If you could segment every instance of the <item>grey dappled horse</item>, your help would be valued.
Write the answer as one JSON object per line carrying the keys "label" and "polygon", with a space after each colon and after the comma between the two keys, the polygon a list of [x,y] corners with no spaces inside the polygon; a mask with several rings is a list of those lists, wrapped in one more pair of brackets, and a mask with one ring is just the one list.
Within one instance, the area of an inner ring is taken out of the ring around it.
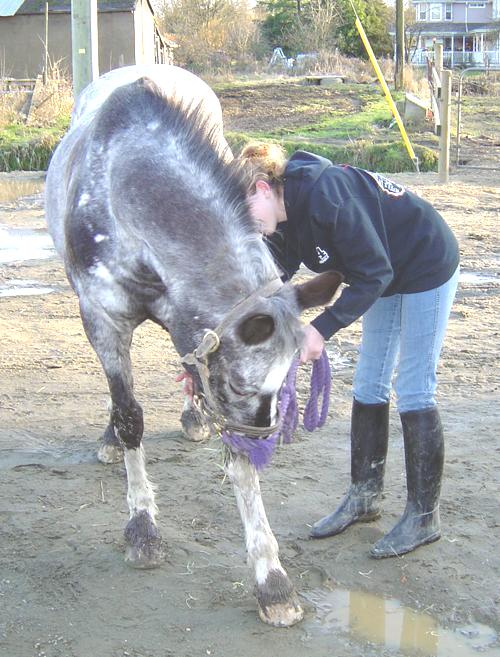
{"label": "grey dappled horse", "polygon": [[[99,453],[101,461],[113,461],[122,449],[127,473],[130,518],[125,530],[127,562],[136,567],[156,567],[162,560],[162,548],[153,489],[147,477],[142,443],[143,413],[134,396],[129,349],[134,329],[148,318],[167,330],[179,355],[195,354],[221,323],[220,340],[203,354],[211,400],[221,422],[230,422],[232,427],[260,427],[261,436],[277,421],[277,395],[302,336],[299,316],[301,309],[327,303],[340,282],[338,275],[322,275],[301,286],[279,285],[277,270],[248,213],[242,180],[221,145],[220,123],[202,96],[194,94],[189,83],[194,76],[175,67],[159,66],[149,78],[138,77],[142,70],[134,68],[117,77],[106,76],[89,87],[76,107],[71,128],[56,151],[49,168],[46,187],[46,212],[50,233],[65,264],[67,275],[79,299],[81,316],[87,335],[101,362],[108,381],[112,401],[109,421]],[[245,528],[249,564],[253,567],[261,619],[274,625],[291,625],[304,615],[292,585],[278,558],[278,547],[264,512],[257,472],[244,455],[231,454],[226,464]],[[170,79],[187,82],[182,93],[171,94]],[[186,366],[200,387],[197,368]]]}

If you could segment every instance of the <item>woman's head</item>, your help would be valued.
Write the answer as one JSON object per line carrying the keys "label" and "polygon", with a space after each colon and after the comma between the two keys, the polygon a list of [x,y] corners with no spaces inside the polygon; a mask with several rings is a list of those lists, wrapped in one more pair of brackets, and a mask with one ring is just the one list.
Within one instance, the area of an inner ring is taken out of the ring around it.
{"label": "woman's head", "polygon": [[278,223],[286,220],[286,214],[283,197],[284,175],[287,162],[284,150],[277,144],[262,142],[253,142],[244,147],[238,159],[244,170],[246,177],[247,197],[251,214],[262,233],[269,235],[275,231]]}

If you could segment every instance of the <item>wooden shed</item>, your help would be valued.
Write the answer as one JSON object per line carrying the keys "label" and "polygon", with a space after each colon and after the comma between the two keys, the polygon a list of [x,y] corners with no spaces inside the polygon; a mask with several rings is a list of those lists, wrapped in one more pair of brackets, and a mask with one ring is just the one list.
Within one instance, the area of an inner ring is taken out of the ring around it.
{"label": "wooden shed", "polygon": [[[71,0],[65,0],[11,0],[0,0],[0,73],[3,77],[34,78],[43,71],[45,59],[45,11],[48,3],[48,51],[50,64],[57,63],[61,69],[71,75],[72,64],[71,47]],[[98,28],[99,74],[121,66],[148,63],[173,63],[173,50],[177,45],[163,33],[149,0],[98,0]]]}

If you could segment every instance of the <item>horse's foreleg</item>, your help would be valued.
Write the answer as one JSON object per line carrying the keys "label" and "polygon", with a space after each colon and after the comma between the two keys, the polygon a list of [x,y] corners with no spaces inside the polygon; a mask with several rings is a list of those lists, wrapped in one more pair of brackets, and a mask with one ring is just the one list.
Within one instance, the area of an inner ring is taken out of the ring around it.
{"label": "horse's foreleg", "polygon": [[110,422],[102,437],[98,448],[97,457],[100,462],[104,464],[108,464],[117,463],[123,460],[123,445],[116,435],[113,424]]}
{"label": "horse's foreleg", "polygon": [[124,532],[127,545],[125,560],[133,567],[140,568],[153,568],[159,565],[163,559],[162,543],[160,534],[156,524],[156,515],[158,510],[155,503],[154,489],[148,478],[145,465],[145,456],[143,447],[141,443],[143,432],[143,418],[142,409],[132,397],[124,403],[113,395],[113,386],[110,386],[112,390],[113,406],[111,414],[111,419],[117,435],[124,445],[124,458],[127,474],[128,489],[127,496],[130,518]]}
{"label": "horse's foreleg", "polygon": [[107,377],[111,398],[110,424],[105,434],[112,448],[118,442],[122,445],[127,474],[128,488],[127,499],[129,508],[130,518],[125,530],[125,538],[127,542],[126,560],[130,565],[140,568],[150,568],[159,565],[163,557],[160,534],[155,521],[157,510],[154,498],[154,491],[146,473],[144,452],[141,442],[143,434],[143,413],[133,394],[133,382],[130,355],[130,348],[133,327],[118,327],[105,316],[94,312],[89,315],[81,305],[81,313],[87,335],[99,358]]}
{"label": "horse's foreleg", "polygon": [[255,590],[259,608],[259,616],[264,622],[276,626],[291,626],[302,619],[303,613],[294,588],[279,560],[279,548],[267,519],[261,495],[258,475],[256,470],[246,457],[241,455],[234,455],[227,466],[227,472],[233,484],[238,506],[245,530],[248,561],[255,575]]}
{"label": "horse's foreleg", "polygon": [[189,373],[185,371],[176,378],[177,383],[183,381],[184,403],[181,419],[181,423],[184,436],[191,441],[198,442],[206,440],[210,437],[210,430],[205,420],[201,411],[198,407],[197,397],[195,393],[195,383],[192,377]]}

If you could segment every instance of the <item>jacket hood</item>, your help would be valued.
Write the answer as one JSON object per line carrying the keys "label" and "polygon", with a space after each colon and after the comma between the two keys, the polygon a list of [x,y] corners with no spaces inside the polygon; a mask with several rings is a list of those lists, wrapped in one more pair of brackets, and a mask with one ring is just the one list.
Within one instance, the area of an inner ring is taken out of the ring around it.
{"label": "jacket hood", "polygon": [[304,202],[308,197],[313,186],[325,170],[333,164],[326,158],[304,151],[297,151],[289,160],[285,172],[285,179],[284,196],[287,219],[293,223],[301,216]]}

